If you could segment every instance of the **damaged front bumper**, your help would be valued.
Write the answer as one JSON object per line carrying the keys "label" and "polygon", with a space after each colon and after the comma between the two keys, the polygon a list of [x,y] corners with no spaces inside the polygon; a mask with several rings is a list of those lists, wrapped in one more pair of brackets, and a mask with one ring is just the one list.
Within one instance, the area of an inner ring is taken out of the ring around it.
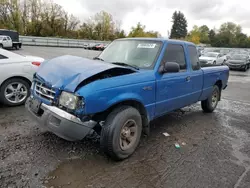
{"label": "damaged front bumper", "polygon": [[38,108],[35,113],[33,106],[34,102],[35,99],[31,96],[26,102],[25,106],[31,115],[38,123],[44,127],[49,131],[66,140],[71,141],[81,140],[91,132],[94,127],[97,123],[95,121],[91,120],[83,122],[78,118],[77,117],[62,110],[54,106],[50,106],[43,103],[39,104]]}

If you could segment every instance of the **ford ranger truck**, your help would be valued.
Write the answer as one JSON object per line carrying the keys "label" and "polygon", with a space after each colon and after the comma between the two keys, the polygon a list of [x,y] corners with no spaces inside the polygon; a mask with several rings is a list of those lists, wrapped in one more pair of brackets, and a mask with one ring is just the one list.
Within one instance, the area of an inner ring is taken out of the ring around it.
{"label": "ford ranger truck", "polygon": [[214,111],[221,98],[221,91],[227,87],[229,75],[229,68],[226,66],[221,66],[201,68],[199,63],[199,59],[196,47],[193,43],[183,41],[155,38],[126,38],[113,41],[100,55],[92,60],[80,57],[67,55],[55,58],[44,62],[35,75],[31,89],[31,96],[26,102],[26,107],[32,116],[35,118],[39,125],[44,127],[49,131],[64,139],[71,141],[81,140],[87,135],[96,131],[100,136],[100,145],[104,152],[113,159],[120,160],[127,158],[133,154],[139,143],[142,133],[142,131],[148,133],[151,121],[172,111],[201,101],[201,107],[204,112],[210,113]]}

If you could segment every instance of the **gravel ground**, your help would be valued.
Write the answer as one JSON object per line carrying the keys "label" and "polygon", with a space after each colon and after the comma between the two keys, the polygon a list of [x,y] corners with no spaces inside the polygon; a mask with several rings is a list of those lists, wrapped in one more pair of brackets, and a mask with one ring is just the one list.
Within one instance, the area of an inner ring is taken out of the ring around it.
{"label": "gravel ground", "polygon": [[[90,187],[105,188],[158,187],[216,188],[250,188],[250,182],[250,71],[245,73],[233,71],[230,74],[229,86],[223,93],[223,98],[215,112],[211,114],[203,114],[199,103],[183,109],[183,112],[174,112],[157,120],[152,123],[151,136],[143,137],[140,146],[132,157],[122,162],[113,162],[100,152],[98,137],[88,138],[80,142],[69,142],[43,130],[30,119],[23,106],[11,108],[0,106],[0,187],[32,187],[51,187],[75,188]],[[46,58],[50,58],[60,55],[69,54],[92,58],[99,53],[80,49],[29,47],[25,46],[18,53],[29,55],[36,55]],[[181,149],[175,149],[174,143],[180,143]],[[171,135],[167,138],[161,133],[167,132]]]}

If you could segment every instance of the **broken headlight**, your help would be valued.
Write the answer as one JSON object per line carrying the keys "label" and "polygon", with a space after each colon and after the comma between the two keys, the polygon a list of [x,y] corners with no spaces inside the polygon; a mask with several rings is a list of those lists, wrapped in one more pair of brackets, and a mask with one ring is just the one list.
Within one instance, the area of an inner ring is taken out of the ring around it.
{"label": "broken headlight", "polygon": [[75,110],[79,105],[79,103],[83,103],[84,102],[79,100],[81,99],[77,96],[71,93],[65,92],[63,91],[61,94],[60,98],[59,99],[59,105],[71,110]]}

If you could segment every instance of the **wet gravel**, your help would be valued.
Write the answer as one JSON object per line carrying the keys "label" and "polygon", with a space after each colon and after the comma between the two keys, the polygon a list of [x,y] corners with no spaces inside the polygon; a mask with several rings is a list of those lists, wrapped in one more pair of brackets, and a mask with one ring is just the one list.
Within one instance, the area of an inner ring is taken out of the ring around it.
{"label": "wet gravel", "polygon": [[[86,187],[96,188],[137,187],[179,187],[186,187],[227,188],[231,187],[238,188],[250,188],[250,182],[250,71],[246,72],[231,72],[229,86],[223,93],[223,98],[215,112],[211,114],[203,114],[198,103],[189,107],[184,108],[183,112],[177,111],[158,119],[151,124],[151,135],[142,138],[139,148],[131,158],[121,162],[115,162],[106,157],[100,150],[98,136],[89,137],[80,142],[68,142],[42,129],[33,121],[29,117],[23,106],[11,108],[0,106],[0,187],[26,188],[47,187],[79,188]],[[81,49],[51,48],[43,48],[25,47],[19,53],[30,55],[36,55],[48,58],[68,53],[74,55],[84,56],[88,53],[90,58],[95,57],[97,52],[87,52]],[[176,150],[174,143],[179,143],[181,148]],[[171,135],[167,138],[161,133],[167,132]]]}

